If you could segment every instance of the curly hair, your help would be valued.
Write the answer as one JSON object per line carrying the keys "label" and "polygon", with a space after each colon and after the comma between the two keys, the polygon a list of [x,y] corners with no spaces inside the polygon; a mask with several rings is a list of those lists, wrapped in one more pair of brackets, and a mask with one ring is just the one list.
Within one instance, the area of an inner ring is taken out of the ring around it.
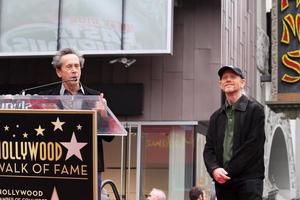
{"label": "curly hair", "polygon": [[54,56],[52,60],[52,63],[51,63],[55,69],[57,69],[61,68],[62,64],[61,62],[61,58],[65,55],[72,54],[76,55],[79,59],[80,63],[80,67],[83,68],[84,66],[84,59],[82,55],[78,52],[71,48],[65,48],[57,52]]}

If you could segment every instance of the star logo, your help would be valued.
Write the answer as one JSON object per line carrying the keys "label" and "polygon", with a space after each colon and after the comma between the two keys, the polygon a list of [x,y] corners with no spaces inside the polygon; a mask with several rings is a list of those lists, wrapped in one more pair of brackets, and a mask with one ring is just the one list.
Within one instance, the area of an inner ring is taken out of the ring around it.
{"label": "star logo", "polygon": [[77,130],[81,130],[82,128],[82,127],[79,123],[77,126]]}
{"label": "star logo", "polygon": [[59,200],[59,197],[57,192],[56,187],[54,187],[51,198],[51,200]]}
{"label": "star logo", "polygon": [[5,131],[9,131],[9,126],[6,125],[4,128]]}
{"label": "star logo", "polygon": [[23,138],[28,138],[28,135],[25,131],[23,134]]}
{"label": "star logo", "polygon": [[65,122],[61,122],[58,116],[55,122],[51,122],[54,126],[54,131],[58,129],[62,131],[63,131],[62,126],[64,123],[65,125]]}
{"label": "star logo", "polygon": [[75,155],[76,157],[82,161],[83,161],[82,158],[80,150],[88,143],[83,143],[77,142],[77,140],[74,132],[73,131],[72,137],[70,142],[60,142],[63,146],[67,148],[68,151],[65,160],[68,160],[71,156]]}
{"label": "star logo", "polygon": [[40,135],[44,136],[43,132],[44,132],[45,129],[42,129],[40,125],[39,126],[37,129],[35,129],[37,132],[36,136]]}

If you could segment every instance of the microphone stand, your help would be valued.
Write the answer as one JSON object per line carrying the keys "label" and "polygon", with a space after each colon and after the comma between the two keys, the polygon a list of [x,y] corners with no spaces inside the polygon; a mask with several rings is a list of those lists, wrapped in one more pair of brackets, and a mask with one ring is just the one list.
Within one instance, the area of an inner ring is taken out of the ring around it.
{"label": "microphone stand", "polygon": [[63,81],[59,81],[46,84],[42,85],[29,88],[27,88],[20,91],[22,92],[18,93],[24,96],[25,96],[26,91],[28,91],[37,89],[50,86],[63,83],[66,82],[73,81],[77,81],[76,77],[75,79],[72,79]]}

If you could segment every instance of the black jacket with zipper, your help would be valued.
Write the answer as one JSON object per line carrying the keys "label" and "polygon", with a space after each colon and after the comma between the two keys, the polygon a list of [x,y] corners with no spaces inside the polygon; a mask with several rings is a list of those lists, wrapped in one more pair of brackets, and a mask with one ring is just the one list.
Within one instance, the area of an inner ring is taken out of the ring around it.
{"label": "black jacket with zipper", "polygon": [[213,170],[220,167],[225,169],[228,173],[228,175],[232,180],[236,179],[259,178],[264,178],[264,153],[265,133],[264,126],[265,120],[264,107],[256,101],[248,98],[243,94],[237,105],[235,105],[234,114],[234,127],[233,150],[232,158],[228,162],[227,166],[223,166],[223,144],[225,132],[225,128],[227,123],[227,117],[225,111],[225,104],[219,109],[213,113],[210,119],[208,130],[206,137],[206,142],[203,154],[206,167],[209,174],[213,177],[212,174]]}

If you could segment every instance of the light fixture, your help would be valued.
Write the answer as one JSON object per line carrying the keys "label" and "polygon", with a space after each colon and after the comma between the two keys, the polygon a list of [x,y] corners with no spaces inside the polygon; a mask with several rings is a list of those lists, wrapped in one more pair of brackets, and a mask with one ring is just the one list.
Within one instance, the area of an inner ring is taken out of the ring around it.
{"label": "light fixture", "polygon": [[129,67],[136,62],[136,59],[132,58],[133,59],[130,59],[126,57],[120,57],[122,58],[117,58],[109,61],[110,64],[113,64],[118,62],[119,63],[123,64],[125,68],[128,68]]}

